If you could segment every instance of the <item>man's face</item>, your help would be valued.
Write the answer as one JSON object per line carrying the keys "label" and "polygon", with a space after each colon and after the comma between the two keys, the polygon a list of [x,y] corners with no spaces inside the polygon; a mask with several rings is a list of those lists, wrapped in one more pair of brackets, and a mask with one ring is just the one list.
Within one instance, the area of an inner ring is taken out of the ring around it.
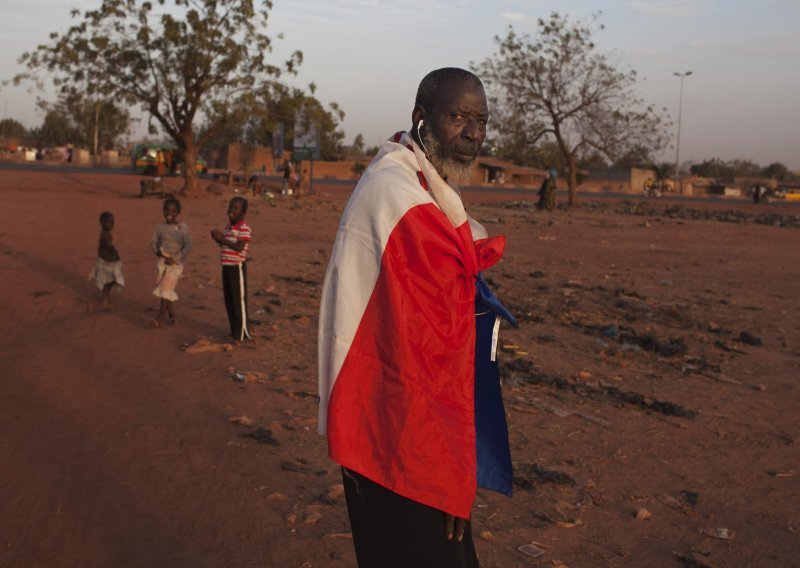
{"label": "man's face", "polygon": [[488,105],[485,93],[482,87],[468,80],[456,80],[442,85],[437,99],[431,109],[427,109],[422,117],[425,121],[420,135],[431,160],[439,173],[450,182],[464,183],[470,180],[472,164],[478,154],[486,136],[486,127],[488,119]]}

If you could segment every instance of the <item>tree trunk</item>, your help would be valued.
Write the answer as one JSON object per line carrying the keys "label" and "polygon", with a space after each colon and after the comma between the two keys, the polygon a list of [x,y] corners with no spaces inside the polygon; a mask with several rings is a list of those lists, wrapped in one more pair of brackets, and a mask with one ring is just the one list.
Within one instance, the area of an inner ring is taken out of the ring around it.
{"label": "tree trunk", "polygon": [[193,140],[189,143],[184,142],[182,169],[183,167],[184,184],[183,193],[190,195],[195,195],[199,192],[198,185],[199,177],[196,168],[196,162],[198,155],[198,149]]}
{"label": "tree trunk", "polygon": [[567,166],[568,202],[569,207],[576,206],[577,171],[577,163],[573,156],[569,156],[567,159]]}

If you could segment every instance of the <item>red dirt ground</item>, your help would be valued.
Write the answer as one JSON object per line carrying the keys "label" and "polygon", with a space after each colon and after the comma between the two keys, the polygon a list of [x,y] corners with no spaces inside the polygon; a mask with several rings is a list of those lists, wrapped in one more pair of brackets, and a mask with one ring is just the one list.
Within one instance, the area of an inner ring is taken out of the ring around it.
{"label": "red dirt ground", "polygon": [[[0,275],[2,318],[0,325],[0,567],[347,567],[355,564],[337,467],[327,459],[324,441],[316,433],[316,323],[321,283],[347,190],[323,189],[316,197],[253,199],[249,216],[254,234],[250,272],[250,307],[259,321],[254,340],[226,352],[190,354],[180,348],[200,338],[224,342],[226,326],[216,247],[207,234],[224,223],[228,195],[184,200],[182,219],[190,225],[196,242],[178,289],[177,326],[154,330],[144,326],[155,315],[154,258],[148,247],[152,229],[160,219],[160,200],[136,198],[139,178],[85,173],[57,174],[5,171],[0,182]],[[800,228],[622,214],[618,202],[549,214],[487,202],[488,196],[469,195],[470,211],[493,233],[510,238],[505,259],[489,273],[499,297],[522,318],[519,330],[502,330],[505,391],[518,484],[511,499],[480,491],[474,510],[474,528],[481,566],[781,567],[800,566],[800,433],[798,383],[800,375]],[[85,280],[96,255],[99,213],[105,209],[116,214],[115,241],[124,261],[127,289],[114,291],[111,309],[100,307],[98,290]],[[696,208],[736,210],[752,215],[770,210],[742,202]],[[259,427],[271,430],[276,446],[241,437]],[[547,552],[534,560],[516,549],[534,540]],[[727,528],[734,539],[713,538],[700,531]],[[744,330],[763,340],[760,347],[739,341]],[[257,372],[250,383],[236,382],[233,372]],[[235,416],[249,416],[251,427],[229,422]],[[639,508],[653,515],[646,521],[635,518]]]}

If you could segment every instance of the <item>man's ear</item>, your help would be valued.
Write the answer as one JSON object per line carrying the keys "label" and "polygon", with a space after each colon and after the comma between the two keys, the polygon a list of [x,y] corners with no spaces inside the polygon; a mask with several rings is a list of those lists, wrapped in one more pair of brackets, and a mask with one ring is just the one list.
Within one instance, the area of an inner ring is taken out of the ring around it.
{"label": "man's ear", "polygon": [[425,119],[426,112],[424,108],[420,105],[416,105],[412,112],[412,123],[416,125],[419,121]]}

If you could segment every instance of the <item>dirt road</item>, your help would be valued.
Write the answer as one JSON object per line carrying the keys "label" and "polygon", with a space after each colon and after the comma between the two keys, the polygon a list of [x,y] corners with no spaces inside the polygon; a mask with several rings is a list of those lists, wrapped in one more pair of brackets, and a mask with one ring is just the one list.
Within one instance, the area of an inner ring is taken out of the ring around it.
{"label": "dirt road", "polygon": [[[226,326],[216,247],[207,234],[224,223],[228,195],[185,200],[181,218],[190,225],[196,243],[178,288],[177,325],[155,330],[145,327],[157,308],[150,234],[160,218],[160,201],[136,199],[138,177],[6,171],[0,183],[0,389],[0,566],[17,567],[229,567],[343,567],[355,565],[337,467],[326,458],[325,443],[316,433],[316,327],[320,287],[347,190],[325,188],[314,198],[252,200],[249,219],[254,235],[250,273],[250,306],[256,320],[255,340],[223,352],[189,353],[181,348],[202,338],[224,344]],[[798,416],[800,361],[800,228],[755,223],[758,214],[787,212],[744,204],[698,206],[700,211],[725,209],[742,213],[741,221],[699,220],[703,215],[638,209],[612,202],[551,215],[469,194],[470,210],[494,234],[507,234],[510,243],[504,260],[488,274],[498,295],[522,319],[519,330],[502,330],[502,361],[516,475],[516,494],[511,500],[480,491],[473,514],[481,566],[622,566],[796,566],[800,548],[800,422]],[[127,285],[108,310],[98,304],[98,291],[85,280],[95,258],[100,211],[116,214],[115,240],[123,258]],[[534,560],[516,549],[532,540],[547,552]],[[646,521],[635,518],[641,508],[651,515]],[[244,415],[250,426],[229,421]]]}

